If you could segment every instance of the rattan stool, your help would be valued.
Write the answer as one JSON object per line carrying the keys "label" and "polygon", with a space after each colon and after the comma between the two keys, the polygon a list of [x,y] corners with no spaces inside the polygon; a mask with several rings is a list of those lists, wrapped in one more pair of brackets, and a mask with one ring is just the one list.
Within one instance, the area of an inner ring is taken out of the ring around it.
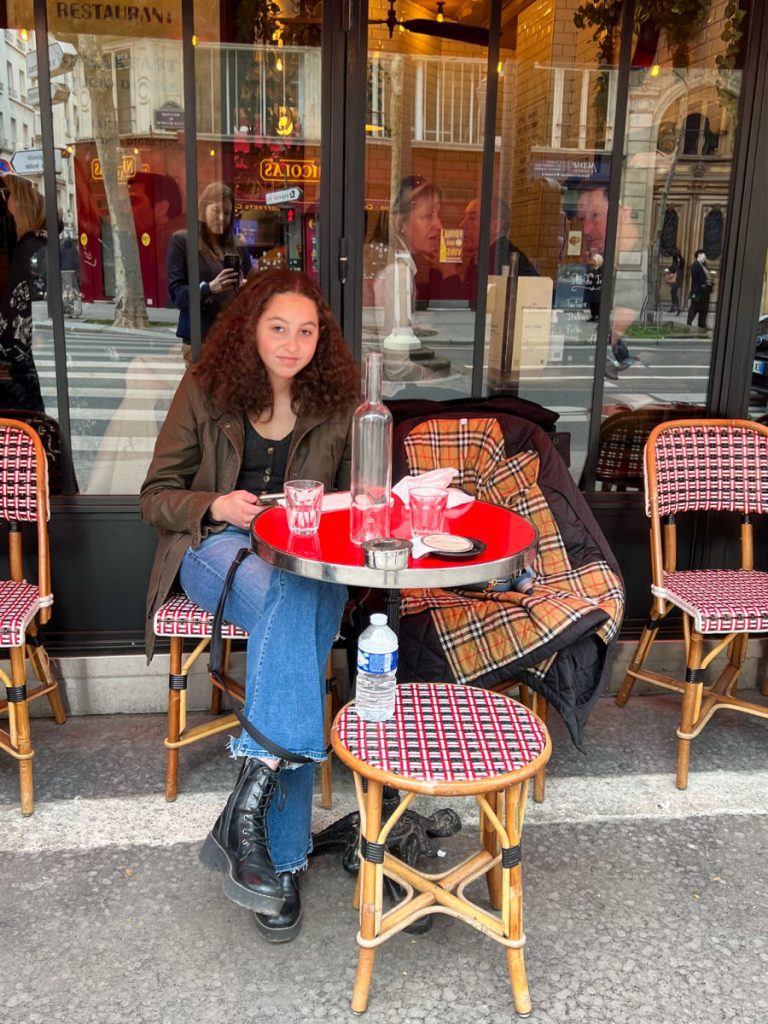
{"label": "rattan stool", "polygon": [[[430,683],[399,685],[394,717],[385,723],[369,723],[359,720],[352,703],[338,714],[332,730],[332,745],[339,759],[353,770],[361,818],[360,929],[356,940],[361,947],[351,1009],[361,1014],[366,1008],[377,946],[425,915],[443,913],[461,919],[506,947],[516,1013],[526,1017],[531,1011],[523,954],[522,899],[520,842],[529,780],[548,760],[552,746],[545,726],[531,711],[510,698],[485,690],[451,684]],[[433,796],[475,796],[480,807],[482,848],[458,866],[436,875],[414,870],[386,850],[386,840],[392,828],[417,794]],[[465,886],[485,874],[493,913],[470,901],[464,893]],[[395,907],[384,914],[382,903],[384,874],[406,888],[406,897]],[[387,822],[382,825],[382,791],[385,784],[407,793]]]}

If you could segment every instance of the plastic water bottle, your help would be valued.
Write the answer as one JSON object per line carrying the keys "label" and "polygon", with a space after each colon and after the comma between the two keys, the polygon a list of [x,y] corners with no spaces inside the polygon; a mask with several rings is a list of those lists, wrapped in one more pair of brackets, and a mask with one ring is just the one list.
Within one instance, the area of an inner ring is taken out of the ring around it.
{"label": "plastic water bottle", "polygon": [[385,721],[393,716],[396,692],[396,672],[398,656],[398,637],[389,627],[385,614],[372,614],[369,625],[360,636],[358,643],[356,686],[356,712],[361,719],[372,722]]}

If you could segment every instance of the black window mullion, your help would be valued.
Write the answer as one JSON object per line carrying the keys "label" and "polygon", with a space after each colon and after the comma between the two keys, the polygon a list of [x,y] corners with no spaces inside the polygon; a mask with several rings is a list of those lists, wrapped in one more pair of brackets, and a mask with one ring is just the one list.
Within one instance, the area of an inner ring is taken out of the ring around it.
{"label": "black window mullion", "polygon": [[[484,138],[481,180],[481,213],[477,260],[477,283],[488,282],[491,206],[494,189],[494,167],[498,88],[498,65],[500,57],[501,17],[501,0],[494,0],[490,16],[486,79],[486,103],[484,125]],[[483,388],[483,376],[486,333],[487,287],[477,287],[474,331],[471,392],[473,397],[481,397]]]}
{"label": "black window mullion", "polygon": [[605,365],[611,336],[616,275],[617,238],[629,94],[634,17],[634,0],[627,0],[622,10],[619,62],[613,145],[610,158],[610,168],[604,261],[604,272],[596,343],[592,397],[588,428],[588,441],[582,488],[586,490],[594,490],[603,408]]}
{"label": "black window mullion", "polygon": [[48,243],[46,247],[46,287],[48,308],[52,324],[53,343],[61,453],[62,488],[65,494],[75,494],[76,483],[72,460],[71,428],[62,289],[58,240],[59,226],[55,164],[55,151],[48,45],[48,25],[46,0],[34,0],[35,37],[37,60],[42,143],[44,158],[44,171],[43,175]]}
{"label": "black window mullion", "polygon": [[185,168],[187,203],[187,274],[189,285],[189,306],[191,353],[192,361],[196,362],[200,356],[202,345],[202,329],[200,301],[199,248],[197,145],[196,88],[195,75],[194,0],[182,0],[182,49],[183,71]]}
{"label": "black window mullion", "polygon": [[747,50],[738,107],[737,134],[731,173],[723,264],[715,323],[707,409],[712,416],[741,417],[748,411],[755,338],[768,246],[768,190],[765,186],[768,161],[768,63],[765,58],[768,47],[768,11],[764,3],[752,0],[746,30]]}

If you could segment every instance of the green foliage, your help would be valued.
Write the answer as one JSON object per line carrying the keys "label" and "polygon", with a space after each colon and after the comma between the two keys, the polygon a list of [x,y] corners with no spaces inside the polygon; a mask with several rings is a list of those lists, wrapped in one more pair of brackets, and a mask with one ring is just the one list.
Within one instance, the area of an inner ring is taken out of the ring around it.
{"label": "green foliage", "polygon": [[[705,24],[712,7],[712,0],[635,0],[635,31],[647,22],[665,31],[675,67],[688,67],[690,52],[690,45]],[[598,43],[600,63],[611,63],[614,49],[614,36],[621,18],[624,0],[584,0],[574,13],[574,23],[578,29],[594,27],[593,39]],[[744,0],[728,0],[725,10],[724,30],[721,37],[727,45],[725,53],[716,59],[721,70],[733,69],[736,63],[743,33],[741,24],[745,16]]]}

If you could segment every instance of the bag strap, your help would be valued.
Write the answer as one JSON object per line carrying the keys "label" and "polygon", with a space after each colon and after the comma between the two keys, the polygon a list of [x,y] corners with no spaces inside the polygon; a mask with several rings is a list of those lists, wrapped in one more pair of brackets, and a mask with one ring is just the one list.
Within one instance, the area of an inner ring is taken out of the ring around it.
{"label": "bag strap", "polygon": [[223,661],[223,645],[222,630],[224,619],[224,607],[237,571],[242,562],[254,552],[249,548],[242,548],[238,552],[228,570],[223,589],[219,599],[213,621],[208,670],[211,677],[216,680],[229,699],[230,704],[242,727],[260,746],[281,760],[299,764],[311,763],[313,759],[297,753],[289,751],[265,736],[249,722],[236,704],[222,669]]}

